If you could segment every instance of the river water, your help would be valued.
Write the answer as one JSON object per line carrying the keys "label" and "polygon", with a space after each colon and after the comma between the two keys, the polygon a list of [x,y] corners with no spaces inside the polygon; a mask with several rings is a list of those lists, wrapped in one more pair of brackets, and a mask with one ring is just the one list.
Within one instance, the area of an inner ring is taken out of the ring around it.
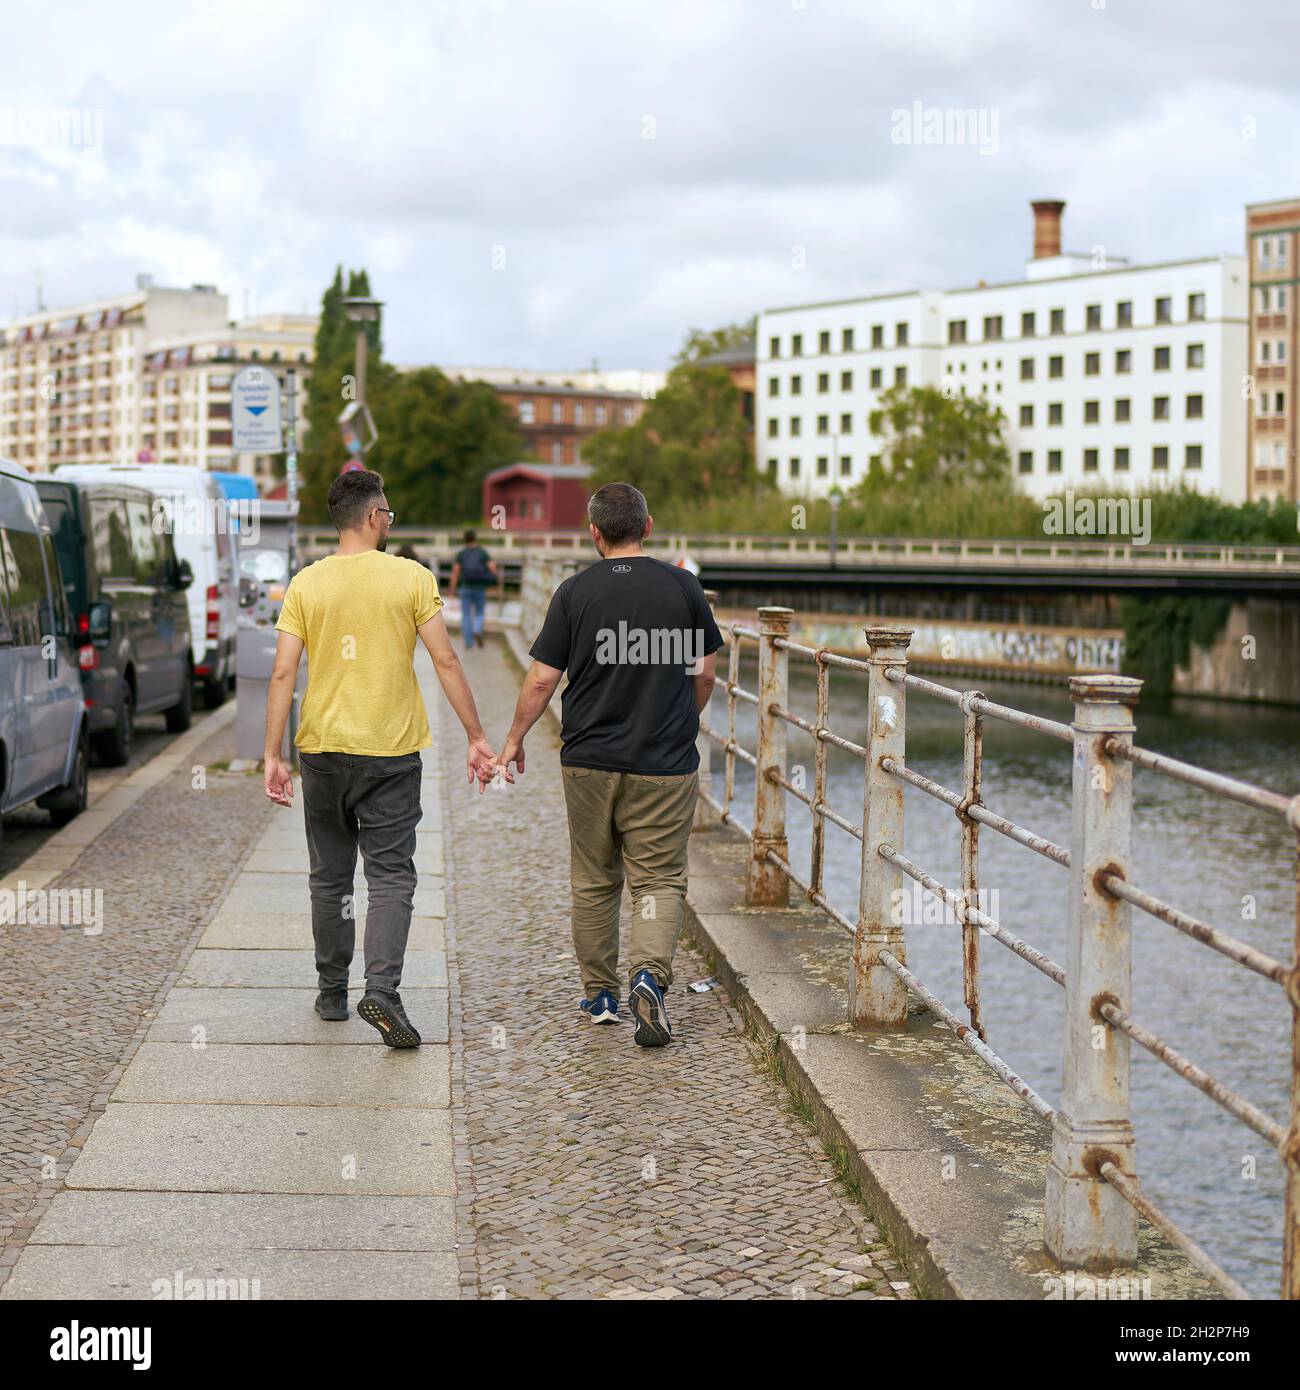
{"label": "river water", "polygon": [[[1280,1275],[1284,1175],[1280,1159],[1261,1138],[1134,1043],[1132,1099],[1139,1175],[1147,1193],[1225,1269],[1258,1297],[1277,1298]],[[1279,819],[1136,768],[1132,879],[1137,885],[1285,962],[1291,961],[1295,910],[1295,839]],[[1289,1115],[1290,1013],[1282,989],[1137,909],[1133,909],[1133,1016],[1284,1126]],[[1136,710],[1138,744],[1290,795],[1300,791],[1300,712],[1206,701],[1181,701]],[[1064,990],[991,938],[980,937],[983,1010],[989,1044],[1050,1104],[1060,1102]],[[984,720],[984,803],[1000,814],[1068,848],[1071,786],[1070,748],[1056,740],[992,720]],[[985,827],[980,834],[980,880],[991,916],[1058,962],[1065,962],[1067,871]],[[944,702],[907,692],[907,764],[950,789],[961,789],[962,716]],[[910,786],[905,793],[904,853],[951,888],[960,887],[959,832],[952,809]],[[931,923],[907,929],[908,967],[963,1019],[960,928],[934,922],[935,901],[925,894]],[[851,921],[857,917],[860,844],[827,822],[825,894]],[[861,745],[866,743],[866,676],[831,668],[831,728]],[[1072,708],[1065,688],[980,681],[992,700],[1069,723]],[[830,747],[828,801],[840,813],[861,822],[862,762]],[[807,878],[812,834],[807,806],[787,796],[787,826],[793,867]],[[790,709],[815,719],[815,680],[810,663],[792,660]],[[790,727],[787,761],[806,768],[806,786],[813,785],[813,740]],[[753,820],[753,773],[736,760],[736,810],[747,825]],[[753,751],[755,708],[737,702],[737,741]],[[748,646],[740,684],[755,691],[756,669]],[[725,696],[715,694],[711,725],[726,729]]]}

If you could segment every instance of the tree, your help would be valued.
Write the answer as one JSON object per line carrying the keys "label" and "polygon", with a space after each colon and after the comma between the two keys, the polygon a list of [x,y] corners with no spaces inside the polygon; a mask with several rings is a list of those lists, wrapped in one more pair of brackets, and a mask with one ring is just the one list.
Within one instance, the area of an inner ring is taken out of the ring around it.
{"label": "tree", "polygon": [[713,330],[689,329],[685,341],[673,360],[677,363],[697,362],[701,359],[729,349],[753,344],[757,328],[757,317],[753,316],[747,322],[725,325]]}
{"label": "tree", "polygon": [[879,407],[869,415],[870,432],[884,441],[879,463],[872,466],[866,482],[877,489],[884,483],[904,483],[909,491],[949,482],[1010,485],[1010,458],[1003,434],[1006,421],[1002,411],[981,398],[949,394],[937,388],[893,386],[882,394]]}
{"label": "tree", "polygon": [[594,488],[611,481],[629,481],[666,512],[669,502],[676,511],[719,494],[739,499],[772,486],[756,472],[740,394],[725,368],[681,363],[670,372],[666,386],[654,396],[639,420],[626,428],[611,428],[595,434],[584,446],[584,458],[594,466],[589,483]]}

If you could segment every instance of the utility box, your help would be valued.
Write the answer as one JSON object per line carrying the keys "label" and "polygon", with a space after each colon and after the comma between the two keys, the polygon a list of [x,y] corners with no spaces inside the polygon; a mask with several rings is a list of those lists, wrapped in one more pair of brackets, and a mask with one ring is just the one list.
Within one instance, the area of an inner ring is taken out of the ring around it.
{"label": "utility box", "polygon": [[[237,693],[236,757],[259,761],[264,751],[267,701],[278,636],[275,629],[289,582],[289,522],[296,517],[297,504],[261,500],[257,507],[257,525],[242,528],[238,535],[237,572],[239,587],[239,621],[236,656]],[[281,755],[293,761],[293,736],[298,726],[298,710],[306,684],[305,657],[300,667]]]}

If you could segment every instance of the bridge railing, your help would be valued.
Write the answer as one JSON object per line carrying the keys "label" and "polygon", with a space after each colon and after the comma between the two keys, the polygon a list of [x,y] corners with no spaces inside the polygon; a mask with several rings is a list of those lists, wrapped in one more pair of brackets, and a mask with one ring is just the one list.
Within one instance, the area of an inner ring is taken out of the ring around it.
{"label": "bridge railing", "polygon": [[[1062,1266],[1080,1268],[1132,1264],[1137,1257],[1137,1216],[1144,1216],[1230,1297],[1247,1298],[1245,1291],[1144,1194],[1137,1177],[1130,1109],[1130,1043],[1135,1042],[1266,1140],[1286,1165],[1282,1297],[1300,1299],[1300,876],[1297,890],[1295,955],[1288,965],[1140,889],[1130,876],[1133,768],[1173,778],[1283,820],[1296,834],[1300,867],[1300,796],[1291,798],[1136,747],[1132,714],[1142,682],[1114,675],[1077,676],[1069,683],[1075,711],[1070,725],[994,703],[977,690],[955,690],[907,672],[908,629],[868,628],[865,662],[789,640],[792,609],[760,607],[760,627],[729,623],[725,733],[702,722],[702,736],[722,748],[722,798],[713,797],[708,769],[702,765],[702,796],[724,823],[740,828],[751,840],[745,900],[753,906],[787,907],[791,883],[853,937],[849,998],[850,1022],[861,1029],[901,1029],[906,1021],[909,992],[922,1001],[987,1066],[1053,1126],[1052,1154],[1045,1190],[1045,1245]],[[1283,988],[1292,1009],[1291,1114],[1281,1125],[1136,1020],[1130,1005],[1130,918],[1136,907]],[[981,937],[1008,948],[1066,993],[1062,1100],[1055,1110],[987,1045],[980,993]],[[1058,845],[994,811],[983,802],[983,724],[991,718],[1072,747],[1073,777],[1070,845]],[[1054,961],[983,911],[979,872],[980,829],[996,832],[1067,872],[1067,944],[1064,964]],[[901,901],[906,877],[949,906],[961,927],[964,1020],[908,968]],[[906,711],[908,693],[954,705],[964,719],[962,786],[946,788],[907,766]],[[946,885],[905,855],[903,787],[913,787],[954,809],[960,832],[960,886]],[[861,842],[858,916],[850,921],[824,895],[825,829],[828,820]],[[829,719],[831,670],[866,678],[869,715],[866,747],[835,734]],[[860,824],[827,803],[827,757],[833,747],[862,761],[865,770]],[[806,879],[791,865],[785,825],[787,793],[808,808],[812,821],[810,865]],[[816,667],[816,713],[808,719],[788,708],[788,670],[791,657]],[[810,792],[788,776],[785,735],[791,727],[814,739],[816,755]],[[755,769],[753,825],[745,825],[733,810],[737,759]],[[758,649],[758,691],[740,686],[740,650],[749,643]],[[741,704],[755,706],[756,747],[747,751],[736,734]]]}

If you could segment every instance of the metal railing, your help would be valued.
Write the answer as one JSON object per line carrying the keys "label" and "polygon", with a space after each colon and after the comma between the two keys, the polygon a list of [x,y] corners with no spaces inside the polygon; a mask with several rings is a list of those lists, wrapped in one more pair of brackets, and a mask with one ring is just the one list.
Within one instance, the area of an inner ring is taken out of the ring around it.
{"label": "metal railing", "polygon": [[[1143,1193],[1136,1174],[1130,1107],[1130,1044],[1135,1042],[1266,1140],[1286,1165],[1282,1297],[1300,1299],[1300,796],[1290,798],[1135,746],[1132,713],[1142,682],[1110,674],[1071,678],[1074,718],[1069,725],[992,702],[977,690],[956,690],[907,672],[908,629],[866,628],[869,656],[865,662],[790,641],[791,609],[765,606],[758,628],[729,623],[725,734],[702,722],[702,737],[721,747],[725,763],[722,797],[713,798],[709,770],[702,768],[702,796],[724,823],[739,827],[751,840],[745,901],[752,906],[786,907],[791,883],[853,937],[848,1014],[857,1029],[900,1029],[906,1024],[909,992],[923,1002],[978,1057],[1052,1126],[1052,1150],[1045,1191],[1045,1245],[1065,1267],[1094,1268],[1135,1263],[1139,1213],[1232,1298],[1248,1297],[1243,1289]],[[1297,835],[1296,953],[1288,965],[1140,889],[1130,878],[1133,768],[1169,777],[1282,819]],[[1288,1125],[1278,1123],[1137,1021],[1130,1008],[1130,916],[1136,907],[1283,988],[1292,1008],[1291,1109]],[[1060,1108],[1050,1106],[987,1044],[980,993],[981,936],[1003,945],[1066,992],[1063,1080]],[[1071,745],[1073,776],[1070,845],[1058,845],[992,810],[982,800],[983,725],[988,718]],[[990,829],[1067,871],[1069,907],[1065,963],[1055,962],[981,909],[978,836]],[[964,1021],[907,967],[905,933],[898,909],[904,879],[912,880],[947,905],[961,927]],[[954,705],[964,719],[962,787],[948,789],[906,765],[907,693]],[[961,836],[960,886],[945,885],[904,853],[904,787],[909,785],[955,811]],[[838,911],[824,893],[825,827],[828,820],[861,842],[859,911],[855,922]],[[868,736],[865,748],[835,733],[829,723],[829,678],[833,668],[867,676]],[[860,824],[827,805],[827,756],[832,747],[862,760],[865,770]],[[807,806],[812,818],[811,861],[806,880],[791,866],[785,826],[786,794]],[[816,741],[813,787],[808,792],[787,775],[786,729],[796,728]],[[816,716],[806,719],[788,708],[789,658],[815,664]],[[737,758],[755,767],[754,824],[745,827],[732,810]],[[737,739],[737,704],[756,705],[757,744],[752,754]],[[739,685],[742,645],[758,646],[758,692]]]}
{"label": "metal railing", "polygon": [[[1291,576],[1300,575],[1300,545],[1124,542],[1101,538],[1065,540],[904,538],[868,537],[840,534],[834,544],[834,561],[839,568],[947,569],[1016,568],[1051,570],[1154,572],[1187,571]],[[830,535],[810,532],[749,535],[721,533],[663,532],[651,536],[644,547],[651,554],[674,555],[686,552],[702,564],[749,563],[791,567],[804,565],[829,566],[832,548]],[[584,528],[564,531],[482,530],[479,541],[493,551],[518,556],[545,554],[591,560],[591,536]],[[404,542],[443,557],[450,557],[463,543],[457,530],[397,525],[391,531],[393,547]],[[314,558],[333,548],[337,536],[331,527],[300,527],[300,540],[306,554]]]}

